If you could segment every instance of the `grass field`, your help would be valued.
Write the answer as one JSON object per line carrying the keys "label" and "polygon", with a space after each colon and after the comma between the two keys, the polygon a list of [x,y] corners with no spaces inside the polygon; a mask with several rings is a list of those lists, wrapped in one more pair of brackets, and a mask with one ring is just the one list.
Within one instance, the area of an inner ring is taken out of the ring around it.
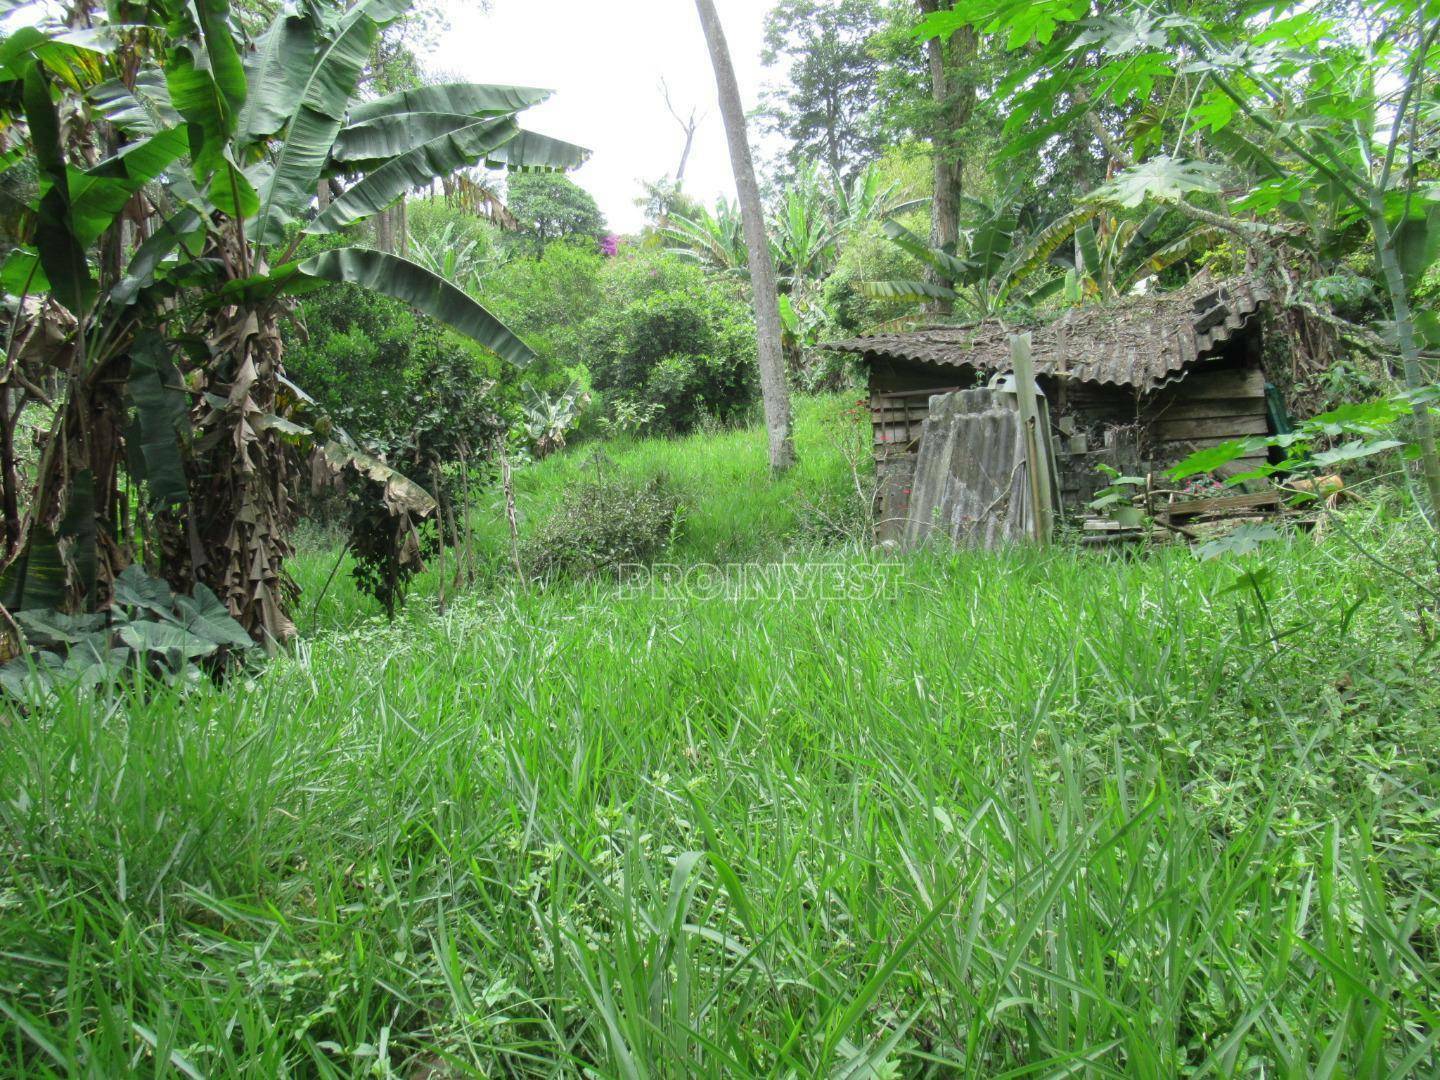
{"label": "grass field", "polygon": [[[639,593],[602,581],[466,595],[440,617],[418,600],[390,627],[335,591],[320,634],[242,685],[129,698],[110,708],[73,700],[0,734],[0,1061],[8,1075],[373,1076],[1420,1076],[1440,1073],[1440,872],[1435,769],[1440,693],[1417,592],[1331,536],[1294,542],[1267,554],[1266,609],[1233,584],[1235,569],[1174,548],[1129,557],[1070,552],[924,556],[877,564],[843,553],[823,594],[670,589]],[[773,525],[756,551],[804,529],[771,521],[751,460],[690,515],[715,527],[690,556],[725,549],[730,514]],[[1417,564],[1419,530],[1374,508],[1353,511],[1348,524],[1386,563]],[[684,481],[707,476],[700,441],[611,452],[637,469],[660,460]],[[569,461],[522,479],[522,500],[557,490]],[[312,593],[328,569],[317,555],[302,576]],[[754,459],[758,433],[722,436]],[[838,453],[823,475],[850,483]]]}
{"label": "grass field", "polygon": [[[558,511],[567,490],[598,471],[638,481],[661,475],[680,497],[683,526],[667,558],[682,564],[770,560],[832,544],[856,525],[856,485],[868,482],[853,470],[868,470],[868,419],[850,414],[856,398],[853,394],[798,398],[795,403],[795,435],[801,465],[777,482],[770,479],[763,433],[756,429],[723,430],[687,438],[622,440],[584,445],[515,470],[515,499],[522,543],[540,522]],[[380,614],[380,605],[354,588],[348,577],[349,560],[343,560],[331,580],[337,553],[328,546],[303,551],[293,569],[306,594],[299,621],[302,631],[344,628]],[[497,579],[510,575],[510,542],[502,495],[493,491],[483,498],[474,519],[481,566]],[[418,576],[411,594],[422,604],[437,594],[436,570]]]}

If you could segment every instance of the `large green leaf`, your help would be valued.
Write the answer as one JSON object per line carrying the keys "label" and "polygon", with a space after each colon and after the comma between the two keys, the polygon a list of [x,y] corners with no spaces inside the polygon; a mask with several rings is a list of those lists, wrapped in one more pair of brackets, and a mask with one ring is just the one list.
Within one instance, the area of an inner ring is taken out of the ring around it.
{"label": "large green leaf", "polygon": [[119,607],[148,611],[163,617],[170,617],[176,597],[165,581],[149,576],[139,564],[132,564],[118,575],[112,585],[113,603]]}
{"label": "large green leaf", "polygon": [[9,253],[0,268],[0,290],[16,297],[42,294],[50,291],[50,284],[40,263],[39,255],[33,248],[17,247]]}
{"label": "large green leaf", "polygon": [[[71,481],[68,501],[60,523],[54,532],[38,521],[32,526],[25,547],[0,577],[0,605],[12,611],[41,608],[60,608],[69,598],[69,584],[73,581],[88,595],[93,596],[97,565],[95,501],[93,475],[86,470],[75,474]],[[61,542],[68,549],[62,553]]]}
{"label": "large green leaf", "polygon": [[187,149],[185,131],[177,128],[163,131],[144,140],[127,146],[108,159],[85,171],[69,170],[70,217],[73,231],[82,245],[89,245],[111,225],[135,193],[158,176]]}
{"label": "large green leaf", "polygon": [[485,308],[461,290],[413,262],[384,252],[355,248],[342,248],[325,252],[301,264],[298,268],[301,277],[354,283],[407,303],[474,340],[516,366],[525,366],[533,357],[533,352]]}
{"label": "large green leaf", "polygon": [[236,163],[227,147],[215,163],[215,168],[204,193],[214,207],[231,218],[247,219],[259,209],[259,194],[242,168]]}
{"label": "large green leaf", "polygon": [[1077,253],[1077,270],[1082,270],[1087,276],[1098,279],[1101,273],[1103,262],[1100,253],[1094,220],[1083,222],[1075,231],[1075,237]]}
{"label": "large green leaf", "polygon": [[23,93],[24,107],[37,164],[47,187],[37,206],[35,236],[41,263],[55,299],[77,316],[86,314],[97,287],[91,275],[84,246],[77,237],[72,224],[69,191],[69,176],[61,143],[59,117],[50,93],[48,78],[38,64],[31,64],[25,74]]}
{"label": "large green leaf", "polygon": [[88,613],[73,615],[47,609],[33,609],[16,612],[16,621],[23,628],[28,645],[46,648],[75,645],[86,636],[103,629],[106,623],[106,615],[102,613]]}
{"label": "large green leaf", "polygon": [[227,608],[205,584],[196,583],[193,597],[176,595],[174,622],[191,634],[217,644],[247,651],[255,647],[255,643],[244,629],[231,615]]}
{"label": "large green leaf", "polygon": [[505,167],[513,170],[566,171],[578,168],[588,160],[591,151],[583,147],[547,136],[522,130],[519,134],[487,155],[486,163],[492,167]]}
{"label": "large green leaf", "polygon": [[1406,287],[1412,290],[1419,284],[1425,273],[1440,257],[1440,205],[1431,203],[1421,214],[1413,214],[1401,221],[1394,228],[1394,244]]}
{"label": "large green leaf", "polygon": [[164,72],[155,66],[138,70],[129,87],[118,79],[112,79],[91,88],[87,95],[97,111],[122,132],[132,136],[145,136],[178,125],[182,119],[172,103]]}
{"label": "large green leaf", "polygon": [[[288,82],[275,91],[287,95],[286,136],[274,163],[274,170],[260,190],[260,202],[250,234],[263,244],[282,241],[286,224],[294,220],[310,202],[325,167],[381,23],[391,21],[408,7],[408,0],[361,0],[329,28],[329,38],[318,50],[297,96]],[[267,99],[264,109],[273,107]]]}
{"label": "large green leaf", "polygon": [[228,0],[191,0],[183,12],[195,18],[194,28],[199,41],[187,37],[170,50],[165,70],[171,103],[191,126],[191,154],[196,182],[204,185],[215,170],[222,167],[246,97],[245,73],[230,25]]}
{"label": "large green leaf", "polygon": [[939,248],[932,247],[896,221],[886,221],[882,227],[888,238],[903,250],[953,281],[961,281],[969,276],[972,268],[970,264]]}
{"label": "large green leaf", "polygon": [[0,605],[13,612],[31,608],[54,608],[64,604],[66,593],[66,571],[56,539],[43,525],[36,524],[32,529],[26,546],[0,575]]}
{"label": "large green leaf", "polygon": [[1135,284],[1167,269],[1177,263],[1206,251],[1222,237],[1221,231],[1213,228],[1201,228],[1190,231],[1164,247],[1147,255],[1140,266],[1123,282],[1125,292]]}
{"label": "large green leaf", "polygon": [[463,168],[476,165],[492,150],[516,136],[518,129],[511,118],[503,118],[472,121],[468,126],[449,131],[396,157],[369,174],[333,201],[328,208],[306,231],[312,233],[332,232],[359,221],[383,209],[401,195],[438,177],[447,176]]}
{"label": "large green leaf", "polygon": [[82,30],[66,31],[44,30],[31,26],[20,26],[0,42],[0,81],[23,79],[26,71],[33,65],[43,66],[49,74],[77,93],[100,78],[102,56],[114,49],[113,36]]}
{"label": "large green leaf", "polygon": [[543,102],[551,95],[552,91],[527,87],[465,83],[450,83],[433,85],[397,92],[354,107],[349,118],[352,125],[388,116],[411,114],[440,113],[460,114],[475,117],[496,116],[515,113]]}
{"label": "large green leaf", "polygon": [[132,349],[131,370],[127,388],[135,409],[135,421],[127,439],[139,479],[147,483],[152,503],[160,508],[188,502],[189,494],[183,459],[183,444],[189,424],[189,398],[179,371],[171,358],[164,338],[154,330],[139,334]]}
{"label": "large green leaf", "polygon": [[163,655],[172,670],[178,671],[185,660],[193,660],[208,656],[216,651],[216,643],[170,622],[136,621],[122,626],[118,633],[119,640],[139,654],[156,653]]}
{"label": "large green leaf", "polygon": [[975,271],[981,279],[987,280],[999,274],[1013,247],[1015,233],[1019,226],[1018,213],[1011,206],[1003,206],[992,211],[972,230],[968,246],[971,261],[975,264]]}
{"label": "large green leaf", "polygon": [[139,246],[129,264],[123,277],[110,292],[110,301],[123,307],[133,303],[141,290],[149,285],[164,259],[184,242],[191,250],[191,254],[199,255],[199,243],[203,238],[203,221],[197,210],[186,208],[171,218],[159,221],[153,233]]}
{"label": "large green leaf", "polygon": [[888,280],[856,283],[856,287],[860,294],[870,299],[915,303],[922,302],[927,299],[942,299],[953,300],[958,299],[958,294],[952,289],[917,280]]}
{"label": "large green leaf", "polygon": [[483,124],[495,124],[503,121],[492,118],[477,117],[465,114],[432,112],[383,116],[344,128],[340,133],[332,149],[332,159],[344,164],[347,172],[353,170],[367,172],[384,164],[395,157],[448,134]]}
{"label": "large green leaf", "polygon": [[256,43],[256,49],[247,62],[247,97],[238,124],[238,138],[242,146],[280,133],[292,117],[296,104],[304,95],[306,81],[312,70],[317,40],[310,21],[292,12],[282,11]]}

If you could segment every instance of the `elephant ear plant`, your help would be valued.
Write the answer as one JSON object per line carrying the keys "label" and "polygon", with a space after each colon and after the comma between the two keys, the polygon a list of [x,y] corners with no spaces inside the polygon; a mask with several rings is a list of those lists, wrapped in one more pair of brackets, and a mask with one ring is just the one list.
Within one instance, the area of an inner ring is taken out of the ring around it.
{"label": "elephant ear plant", "polygon": [[150,577],[137,565],[130,565],[112,582],[112,605],[104,612],[75,614],[35,609],[20,611],[17,618],[31,649],[29,654],[0,665],[0,694],[25,707],[47,700],[61,687],[92,693],[114,689],[124,678],[141,673],[169,684],[200,682],[203,671],[218,672],[248,661],[259,649],[210,590],[198,583],[192,596],[177,595],[162,581]]}
{"label": "elephant ear plant", "polygon": [[[291,296],[343,280],[401,299],[519,366],[531,357],[525,345],[481,305],[428,269],[386,252],[340,245],[306,261],[295,258],[302,235],[340,233],[390,206],[408,191],[473,166],[560,170],[580,165],[586,150],[520,129],[516,114],[546,98],[546,91],[513,86],[446,83],[360,101],[362,73],[382,27],[405,13],[407,0],[310,1],[282,10],[254,42],[243,40],[224,0],[154,0],[82,31],[41,24],[18,29],[0,44],[0,169],[31,168],[33,199],[0,271],[9,323],[1,378],[5,421],[0,433],[7,529],[0,604],[10,609],[55,608],[74,614],[101,609],[124,566],[142,556],[184,594],[204,584],[253,639],[268,645],[289,638],[287,558],[302,451],[374,476],[384,463],[356,461],[346,439],[308,411],[309,399],[285,377],[279,325]],[[14,416],[37,403],[54,413],[32,492],[22,500],[14,460]],[[417,519],[434,511],[428,493],[399,482],[385,484],[387,507]],[[319,211],[316,196],[322,184],[334,197]]]}

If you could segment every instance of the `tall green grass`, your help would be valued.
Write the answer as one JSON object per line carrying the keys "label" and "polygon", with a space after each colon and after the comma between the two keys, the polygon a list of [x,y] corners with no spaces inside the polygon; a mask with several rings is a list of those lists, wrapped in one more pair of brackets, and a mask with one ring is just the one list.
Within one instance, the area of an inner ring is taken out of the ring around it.
{"label": "tall green grass", "polygon": [[[1440,697],[1413,599],[1339,544],[1299,541],[1270,557],[1273,637],[1227,569],[1174,549],[1131,558],[1066,552],[931,556],[890,564],[890,597],[624,595],[605,582],[470,597],[447,612],[319,637],[247,683],[100,704],[76,700],[0,731],[0,1058],[11,1075],[401,1076],[1418,1076],[1440,1072],[1435,753]],[[1399,560],[1417,534],[1378,517],[1350,523]]]}
{"label": "tall green grass", "polygon": [[[549,458],[516,467],[514,486],[520,536],[523,543],[545,519],[560,511],[567,491],[599,472],[640,482],[662,476],[680,499],[681,525],[667,559],[684,564],[703,562],[722,564],[743,559],[772,559],[839,540],[856,519],[857,485],[868,484],[869,415],[855,409],[855,394],[795,398],[795,433],[800,466],[777,480],[770,477],[764,431],[755,427],[700,432],[686,437],[627,439],[579,444]],[[329,546],[304,552],[294,562],[294,571],[306,594],[299,619],[302,632],[345,627],[379,614],[380,605],[358,591],[349,577],[350,562]],[[511,575],[510,540],[503,495],[494,489],[482,496],[473,518],[480,565],[494,581]],[[441,566],[437,563],[417,578],[411,591],[417,607],[423,608],[438,596]]]}

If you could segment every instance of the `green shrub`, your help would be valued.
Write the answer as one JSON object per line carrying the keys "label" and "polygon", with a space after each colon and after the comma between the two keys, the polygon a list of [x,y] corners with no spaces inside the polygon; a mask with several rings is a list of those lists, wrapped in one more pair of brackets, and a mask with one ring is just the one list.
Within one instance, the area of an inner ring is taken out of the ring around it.
{"label": "green shrub", "polygon": [[596,388],[610,401],[659,405],[648,430],[659,433],[691,431],[706,416],[729,422],[740,417],[755,398],[756,343],[752,312],[737,286],[669,256],[638,253],[618,259],[605,278],[603,309],[589,319],[581,333],[589,348],[587,359]]}
{"label": "green shrub", "polygon": [[924,267],[885,236],[878,224],[871,224],[851,236],[821,290],[821,302],[832,339],[861,333],[892,320],[915,314],[917,308],[912,303],[870,299],[862,295],[857,286],[865,282],[924,278]]}
{"label": "green shrub", "polygon": [[484,283],[482,299],[488,308],[526,341],[538,356],[524,374],[540,391],[562,390],[575,375],[570,369],[585,360],[587,351],[579,331],[602,303],[601,280],[605,262],[593,243],[549,243],[540,258],[514,258],[489,275]]}
{"label": "green shrub", "polygon": [[544,577],[581,577],[614,570],[626,564],[649,564],[669,547],[680,524],[680,502],[663,475],[640,481],[606,476],[588,480],[570,489],[562,503],[527,543],[524,561],[532,573]]}

